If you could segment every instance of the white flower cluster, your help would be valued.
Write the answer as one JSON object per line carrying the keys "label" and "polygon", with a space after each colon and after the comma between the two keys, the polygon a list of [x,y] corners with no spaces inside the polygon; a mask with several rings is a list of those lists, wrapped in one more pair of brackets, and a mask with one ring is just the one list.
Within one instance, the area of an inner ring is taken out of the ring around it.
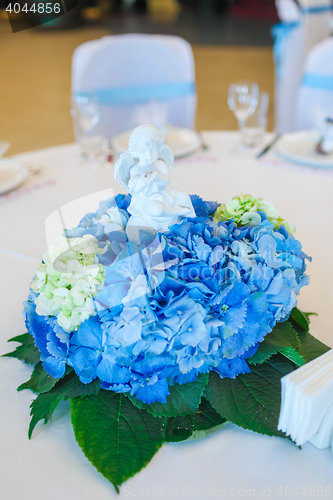
{"label": "white flower cluster", "polygon": [[94,303],[92,299],[97,293],[104,279],[103,265],[97,263],[96,253],[102,252],[95,237],[87,234],[81,238],[73,238],[59,237],[43,257],[43,262],[38,266],[35,280],[30,287],[39,294],[36,300],[36,313],[43,316],[57,316],[58,324],[67,332],[75,331],[83,321],[96,313]]}
{"label": "white flower cluster", "polygon": [[120,231],[124,233],[128,218],[125,214],[120,212],[117,207],[111,207],[102,215],[100,219],[94,217],[93,221],[95,224],[100,223],[104,228],[105,235],[113,231]]}

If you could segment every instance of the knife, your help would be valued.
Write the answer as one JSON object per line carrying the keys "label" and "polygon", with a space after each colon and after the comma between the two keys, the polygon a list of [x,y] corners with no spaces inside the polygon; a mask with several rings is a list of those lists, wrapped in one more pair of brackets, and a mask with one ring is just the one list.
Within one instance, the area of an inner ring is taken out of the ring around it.
{"label": "knife", "polygon": [[266,154],[271,147],[276,143],[281,136],[281,134],[277,134],[273,140],[256,156],[257,159],[261,158],[264,154]]}

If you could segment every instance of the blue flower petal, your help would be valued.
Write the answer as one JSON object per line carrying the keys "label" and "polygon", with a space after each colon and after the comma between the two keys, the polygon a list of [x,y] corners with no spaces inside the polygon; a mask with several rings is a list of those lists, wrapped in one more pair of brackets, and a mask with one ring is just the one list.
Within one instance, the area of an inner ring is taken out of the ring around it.
{"label": "blue flower petal", "polygon": [[166,403],[169,392],[168,384],[166,379],[160,379],[155,383],[151,385],[145,385],[138,387],[135,391],[135,396],[140,400],[145,403],[150,404],[155,402]]}
{"label": "blue flower petal", "polygon": [[66,364],[65,360],[57,359],[51,356],[50,356],[43,361],[43,366],[50,376],[54,378],[61,378],[65,373],[66,368]]}
{"label": "blue flower petal", "polygon": [[229,378],[234,379],[240,374],[250,373],[250,369],[246,361],[240,358],[230,359],[223,358],[220,363],[216,368],[213,368],[214,371],[218,372],[221,378],[225,377]]}

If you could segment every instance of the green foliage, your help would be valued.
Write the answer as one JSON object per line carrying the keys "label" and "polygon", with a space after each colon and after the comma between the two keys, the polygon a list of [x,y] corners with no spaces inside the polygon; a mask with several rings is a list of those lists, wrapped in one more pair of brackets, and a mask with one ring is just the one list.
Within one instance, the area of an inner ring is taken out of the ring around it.
{"label": "green foliage", "polygon": [[13,351],[9,353],[2,355],[4,357],[13,357],[21,360],[28,364],[35,365],[40,359],[40,353],[38,349],[34,343],[34,339],[29,333],[25,333],[25,334],[17,336],[13,338],[8,340],[8,342],[17,342],[21,344]]}
{"label": "green foliage", "polygon": [[304,359],[294,348],[286,347],[281,347],[278,352],[282,354],[296,365],[299,367],[305,364],[305,360]]}
{"label": "green foliage", "polygon": [[44,425],[51,419],[52,415],[58,404],[63,398],[62,396],[57,393],[53,393],[51,391],[47,393],[40,393],[30,406],[31,410],[30,414],[32,418],[30,422],[28,436],[30,440],[33,430],[39,421],[44,419]]}
{"label": "green foliage", "polygon": [[59,379],[54,378],[49,375],[43,367],[42,362],[39,361],[35,366],[31,377],[28,381],[20,385],[17,390],[19,391],[29,389],[36,393],[44,393],[49,391],[52,389]]}
{"label": "green foliage", "polygon": [[252,372],[244,375],[239,375],[234,379],[220,378],[217,373],[211,372],[210,379],[205,391],[205,396],[216,411],[227,420],[241,427],[266,435],[285,437],[284,433],[277,430],[277,426],[280,408],[281,396],[281,392],[280,381],[281,377],[292,371],[296,367],[293,363],[278,353],[265,363],[252,366]]}
{"label": "green foliage", "polygon": [[195,413],[199,406],[204,390],[209,378],[209,374],[199,374],[197,379],[194,382],[181,385],[177,384],[169,387],[170,393],[167,398],[167,402],[163,404],[158,402],[150,404],[146,404],[137,399],[135,396],[126,395],[135,406],[146,411],[151,414],[158,417],[164,417],[162,416],[172,417],[188,415]]}
{"label": "green foliage", "polygon": [[312,313],[304,313],[301,311],[296,307],[294,308],[293,308],[290,315],[290,319],[297,323],[300,327],[306,331],[309,331],[309,315],[314,314]]}
{"label": "green foliage", "polygon": [[257,352],[252,357],[247,360],[250,365],[254,365],[263,363],[279,352],[299,366],[303,365],[305,362],[301,355],[299,354],[300,350],[300,342],[296,332],[289,321],[286,321],[282,323],[277,323],[271,332],[267,334],[263,342],[260,343]]}
{"label": "green foliage", "polygon": [[165,438],[165,418],[156,418],[134,406],[124,395],[105,390],[101,390],[97,395],[73,399],[71,405],[72,422],[76,439],[86,456],[92,463],[108,480],[112,482],[118,492],[121,484],[138,472],[148,463],[164,442]]}
{"label": "green foliage", "polygon": [[30,406],[31,410],[30,414],[32,417],[29,428],[29,440],[36,425],[40,420],[44,420],[45,425],[50,420],[55,409],[60,401],[81,396],[93,395],[98,394],[100,387],[100,383],[98,379],[96,379],[89,384],[82,384],[81,382],[74,372],[71,373],[59,380],[49,392],[40,393]]}
{"label": "green foliage", "polygon": [[28,333],[15,337],[9,341],[21,343],[13,352],[3,355],[17,358],[35,366],[30,380],[19,386],[18,390],[30,389],[38,395],[31,405],[31,420],[29,430],[29,439],[38,421],[44,420],[46,425],[61,399],[72,399],[71,407],[72,421],[76,439],[87,457],[102,474],[112,482],[118,492],[121,484],[139,471],[148,463],[164,442],[179,442],[197,436],[201,437],[229,421],[246,429],[273,436],[287,437],[277,429],[281,394],[280,378],[296,368],[328,351],[328,347],[309,334],[309,318],[312,313],[304,313],[294,307],[287,322],[278,323],[260,344],[256,353],[247,360],[251,367],[251,373],[239,375],[234,379],[222,378],[215,372],[200,375],[193,383],[170,386],[166,403],[145,404],[133,396],[101,390],[98,378],[89,384],[83,384],[71,368],[67,366],[65,375],[60,379],[54,379],[44,369],[32,336]]}
{"label": "green foliage", "polygon": [[306,363],[318,357],[331,349],[314,337],[308,332],[299,327],[298,325],[294,324],[294,327],[297,332],[300,343],[299,354],[302,356]]}
{"label": "green foliage", "polygon": [[202,397],[201,403],[197,411],[190,415],[174,417],[175,418],[169,418],[167,422],[166,435],[166,442],[178,442],[187,439],[196,431],[204,431],[220,425],[227,421],[217,413],[206,399]]}
{"label": "green foliage", "polygon": [[297,334],[300,344],[298,349],[298,353],[302,356],[306,363],[318,357],[328,351],[330,348],[311,335],[309,332],[310,315],[316,315],[316,313],[310,313],[302,312],[296,308],[294,308],[290,316],[289,320]]}
{"label": "green foliage", "polygon": [[305,312],[303,311],[302,313],[306,318],[308,322],[309,325],[310,323],[310,316],[318,316],[318,314],[314,312]]}

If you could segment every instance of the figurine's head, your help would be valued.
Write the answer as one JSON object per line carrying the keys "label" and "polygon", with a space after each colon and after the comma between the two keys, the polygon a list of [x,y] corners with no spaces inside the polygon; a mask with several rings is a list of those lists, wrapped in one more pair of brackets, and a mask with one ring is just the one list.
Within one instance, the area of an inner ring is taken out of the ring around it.
{"label": "figurine's head", "polygon": [[146,124],[138,127],[133,131],[129,139],[129,146],[128,151],[132,154],[134,158],[138,158],[141,164],[148,165],[153,164],[160,156],[161,151],[164,147],[164,143],[165,139],[161,136],[160,132],[154,125]]}

